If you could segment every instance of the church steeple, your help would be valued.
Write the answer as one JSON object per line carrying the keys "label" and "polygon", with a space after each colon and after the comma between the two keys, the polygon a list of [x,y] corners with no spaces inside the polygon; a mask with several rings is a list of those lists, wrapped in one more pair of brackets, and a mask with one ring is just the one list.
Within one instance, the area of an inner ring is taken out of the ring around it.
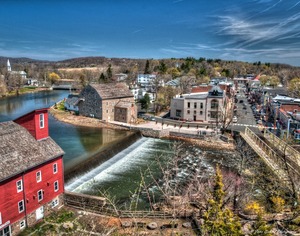
{"label": "church steeple", "polygon": [[7,61],[7,71],[10,72],[11,72],[11,67],[9,59]]}

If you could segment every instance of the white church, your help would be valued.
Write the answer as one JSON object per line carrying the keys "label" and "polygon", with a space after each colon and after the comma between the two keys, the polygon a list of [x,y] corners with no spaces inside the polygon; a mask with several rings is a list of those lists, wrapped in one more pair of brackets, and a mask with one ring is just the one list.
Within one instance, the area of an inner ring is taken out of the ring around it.
{"label": "white church", "polygon": [[27,73],[24,71],[12,71],[9,59],[7,61],[7,70],[10,74],[15,75],[20,75],[23,80],[26,80],[27,78]]}

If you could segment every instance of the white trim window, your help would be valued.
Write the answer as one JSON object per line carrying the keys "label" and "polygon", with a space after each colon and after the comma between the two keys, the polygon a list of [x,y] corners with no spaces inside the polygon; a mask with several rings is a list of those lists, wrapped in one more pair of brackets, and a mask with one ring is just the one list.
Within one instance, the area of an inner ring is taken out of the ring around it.
{"label": "white trim window", "polygon": [[52,208],[53,208],[59,205],[59,200],[60,199],[56,198],[52,200],[51,204]]}
{"label": "white trim window", "polygon": [[44,128],[44,114],[42,113],[40,114],[39,115],[39,120],[40,128]]}
{"label": "white trim window", "polygon": [[2,225],[2,216],[0,211],[0,225]]}
{"label": "white trim window", "polygon": [[23,221],[20,221],[20,229],[22,229],[26,227],[26,223],[25,220],[21,220]]}
{"label": "white trim window", "polygon": [[37,193],[38,199],[38,201],[42,201],[43,199],[43,190],[39,190]]}
{"label": "white trim window", "polygon": [[53,165],[53,172],[54,174],[58,173],[58,165],[59,164],[55,163]]}
{"label": "white trim window", "polygon": [[42,176],[41,171],[37,171],[39,172],[36,172],[36,180],[37,182],[41,182],[42,180]]}
{"label": "white trim window", "polygon": [[58,180],[54,182],[54,192],[57,192],[59,189],[59,184]]}
{"label": "white trim window", "polygon": [[19,213],[23,212],[24,210],[24,200],[22,200],[18,202],[18,207]]}
{"label": "white trim window", "polygon": [[22,180],[18,180],[16,183],[17,191],[18,194],[20,192],[23,191],[23,185]]}

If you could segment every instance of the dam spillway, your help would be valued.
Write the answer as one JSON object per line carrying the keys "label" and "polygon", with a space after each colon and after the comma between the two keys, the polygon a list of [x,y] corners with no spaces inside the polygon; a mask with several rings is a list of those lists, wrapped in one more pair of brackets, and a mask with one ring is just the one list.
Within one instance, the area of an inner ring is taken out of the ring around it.
{"label": "dam spillway", "polygon": [[119,199],[127,199],[135,190],[138,185],[141,178],[141,174],[145,172],[146,169],[151,168],[154,174],[160,172],[158,166],[159,162],[164,162],[168,160],[168,158],[172,156],[174,152],[173,147],[173,141],[142,137],[132,144],[104,162],[96,166],[91,170],[85,173],[80,174],[66,182],[65,189],[69,191],[84,193],[92,195],[99,195],[99,191],[104,189],[109,189],[110,194],[117,197]]}

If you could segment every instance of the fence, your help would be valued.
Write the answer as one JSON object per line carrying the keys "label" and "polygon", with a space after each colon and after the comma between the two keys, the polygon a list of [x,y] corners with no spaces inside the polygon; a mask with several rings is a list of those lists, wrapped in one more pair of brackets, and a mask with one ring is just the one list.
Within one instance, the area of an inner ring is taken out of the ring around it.
{"label": "fence", "polygon": [[161,211],[135,211],[123,210],[119,210],[115,208],[111,205],[108,202],[105,198],[70,192],[64,192],[64,201],[65,205],[76,209],[95,213],[105,215],[124,218],[161,218],[165,219],[170,218],[174,218],[174,215],[169,212]]}

